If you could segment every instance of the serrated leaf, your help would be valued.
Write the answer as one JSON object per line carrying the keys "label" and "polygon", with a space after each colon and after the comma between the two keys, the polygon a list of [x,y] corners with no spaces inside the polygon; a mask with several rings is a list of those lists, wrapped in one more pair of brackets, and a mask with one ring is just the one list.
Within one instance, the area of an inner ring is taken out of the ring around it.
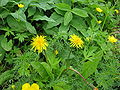
{"label": "serrated leaf", "polygon": [[71,12],[66,12],[64,16],[64,24],[65,26],[68,25],[71,20],[72,20],[73,16]]}
{"label": "serrated leaf", "polygon": [[55,4],[58,9],[65,11],[70,11],[71,9],[71,8],[68,4],[64,3],[57,3],[59,4]]}
{"label": "serrated leaf", "polygon": [[9,51],[12,49],[12,44],[13,46],[12,41],[11,39],[8,43],[7,40],[7,38],[5,38],[1,41],[1,45],[4,50]]}
{"label": "serrated leaf", "polygon": [[81,9],[75,8],[73,8],[71,12],[79,16],[84,17],[88,17],[88,15],[86,11]]}
{"label": "serrated leaf", "polygon": [[31,23],[26,22],[26,26],[28,31],[33,34],[37,34],[36,29],[35,30],[34,26],[31,25]]}

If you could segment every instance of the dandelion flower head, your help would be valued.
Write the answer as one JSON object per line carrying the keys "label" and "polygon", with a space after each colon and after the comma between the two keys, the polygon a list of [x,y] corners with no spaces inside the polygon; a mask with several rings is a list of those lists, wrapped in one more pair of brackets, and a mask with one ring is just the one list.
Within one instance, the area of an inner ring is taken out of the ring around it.
{"label": "dandelion flower head", "polygon": [[33,46],[32,49],[34,48],[34,51],[36,51],[37,49],[38,53],[41,53],[44,49],[45,51],[48,45],[47,40],[44,38],[47,36],[40,36],[42,35],[38,36],[38,34],[36,37],[31,40],[33,40],[31,44]]}
{"label": "dandelion flower head", "polygon": [[74,34],[69,36],[71,36],[71,38],[69,40],[71,41],[70,45],[71,43],[71,47],[81,48],[80,47],[82,48],[84,43],[81,39],[81,38]]}
{"label": "dandelion flower head", "polygon": [[111,36],[109,36],[108,39],[109,42],[114,43],[118,41],[113,35]]}
{"label": "dandelion flower head", "polygon": [[23,8],[25,6],[22,4],[18,4],[19,9],[20,8]]}
{"label": "dandelion flower head", "polygon": [[26,83],[22,86],[22,90],[42,90],[40,89],[39,89],[39,85],[35,83],[33,83],[30,87],[30,84],[28,83]]}
{"label": "dandelion flower head", "polygon": [[96,8],[96,11],[100,12],[104,11],[100,8]]}

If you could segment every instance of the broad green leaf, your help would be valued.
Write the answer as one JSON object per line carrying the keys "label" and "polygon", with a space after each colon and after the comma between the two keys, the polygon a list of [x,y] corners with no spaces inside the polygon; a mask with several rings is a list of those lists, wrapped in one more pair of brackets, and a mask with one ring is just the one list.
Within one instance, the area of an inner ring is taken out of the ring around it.
{"label": "broad green leaf", "polygon": [[48,29],[44,28],[45,32],[49,35],[54,35],[58,33],[58,28],[56,27],[55,27]]}
{"label": "broad green leaf", "polygon": [[64,24],[65,26],[68,25],[71,20],[72,20],[73,16],[71,12],[66,12],[64,16]]}
{"label": "broad green leaf", "polygon": [[11,16],[8,16],[7,18],[7,22],[12,31],[20,32],[24,32],[26,29],[26,23],[22,21],[19,21]]}
{"label": "broad green leaf", "polygon": [[43,62],[41,63],[47,72],[49,76],[53,81],[54,78],[54,74],[52,72],[52,68],[45,62]]}
{"label": "broad green leaf", "polygon": [[9,16],[9,10],[8,12],[5,8],[5,10],[1,10],[0,14],[0,18],[6,18],[7,16],[8,14]]}
{"label": "broad green leaf", "polygon": [[82,75],[86,78],[87,78],[96,71],[98,65],[100,60],[102,59],[103,52],[101,51],[98,52],[93,56],[92,61],[88,61],[83,64],[82,71]]}
{"label": "broad green leaf", "polygon": [[5,38],[1,41],[1,45],[4,50],[9,51],[12,49],[13,43],[12,45],[12,41],[11,39],[8,43],[7,40],[7,38]]}
{"label": "broad green leaf", "polygon": [[45,20],[49,22],[56,22],[51,18],[47,17],[47,16],[35,15],[33,18],[33,20],[37,20],[35,21],[41,20]]}
{"label": "broad green leaf", "polygon": [[29,17],[35,14],[36,10],[36,7],[31,7],[29,8],[28,9],[28,17]]}
{"label": "broad green leaf", "polygon": [[14,18],[20,20],[24,22],[26,22],[26,17],[24,13],[22,12],[18,12],[18,11],[14,13],[10,13]]}
{"label": "broad green leaf", "polygon": [[74,27],[76,30],[80,31],[86,29],[86,25],[84,20],[82,20],[84,19],[78,16],[74,16],[70,23],[70,25]]}
{"label": "broad green leaf", "polygon": [[46,29],[48,29],[58,25],[63,22],[63,17],[60,15],[54,12],[50,17],[51,18],[56,22],[48,22]]}
{"label": "broad green leaf", "polygon": [[35,6],[35,7],[43,9],[44,11],[49,10],[53,8],[53,6],[45,2],[37,4],[30,4],[30,6]]}
{"label": "broad green leaf", "polygon": [[36,29],[34,28],[35,27],[30,24],[32,23],[26,22],[26,26],[28,31],[33,34],[37,34]]}
{"label": "broad green leaf", "polygon": [[88,15],[86,11],[81,9],[75,8],[72,9],[72,13],[73,13],[79,16],[84,17],[88,17]]}
{"label": "broad green leaf", "polygon": [[61,26],[59,28],[59,32],[58,33],[61,38],[61,36],[64,37],[65,41],[66,39],[67,41],[68,35],[69,26],[64,26],[62,23]]}
{"label": "broad green leaf", "polygon": [[55,4],[58,9],[65,11],[70,11],[71,9],[71,8],[68,4],[64,3],[57,3],[59,4]]}
{"label": "broad green leaf", "polygon": [[9,1],[10,0],[0,0],[0,6],[5,6]]}

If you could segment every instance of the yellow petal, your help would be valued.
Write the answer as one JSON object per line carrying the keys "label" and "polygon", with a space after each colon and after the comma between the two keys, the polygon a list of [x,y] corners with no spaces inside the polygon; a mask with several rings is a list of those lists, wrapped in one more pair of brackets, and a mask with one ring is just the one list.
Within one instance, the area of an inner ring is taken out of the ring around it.
{"label": "yellow petal", "polygon": [[22,85],[22,90],[28,90],[30,88],[30,84],[28,83],[24,83],[26,84]]}
{"label": "yellow petal", "polygon": [[31,88],[34,88],[35,90],[39,90],[39,85],[35,83],[34,82],[31,86]]}

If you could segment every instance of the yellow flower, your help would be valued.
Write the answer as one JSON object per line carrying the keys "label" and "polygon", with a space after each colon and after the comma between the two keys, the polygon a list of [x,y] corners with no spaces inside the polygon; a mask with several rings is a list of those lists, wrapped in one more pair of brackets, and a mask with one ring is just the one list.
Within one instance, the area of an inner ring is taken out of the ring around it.
{"label": "yellow flower", "polygon": [[102,9],[98,8],[96,8],[96,11],[100,12],[104,11]]}
{"label": "yellow flower", "polygon": [[41,36],[36,35],[38,36],[32,39],[33,40],[31,44],[33,46],[32,49],[34,48],[34,51],[38,50],[38,53],[40,53],[44,50],[46,50],[46,48],[48,45],[47,40],[44,38],[47,36],[43,36],[39,35]]}
{"label": "yellow flower", "polygon": [[58,53],[58,50],[55,50],[55,55],[59,54]]}
{"label": "yellow flower", "polygon": [[25,83],[22,87],[22,90],[29,90],[30,86],[30,84],[29,83]]}
{"label": "yellow flower", "polygon": [[10,86],[13,88],[11,89],[15,89],[15,85]]}
{"label": "yellow flower", "polygon": [[39,90],[39,85],[38,85],[35,83],[34,82],[31,86],[31,88],[34,88],[35,90]]}
{"label": "yellow flower", "polygon": [[42,90],[40,89],[39,89],[39,85],[35,83],[33,83],[30,87],[30,84],[28,83],[26,83],[22,86],[22,90]]}
{"label": "yellow flower", "polygon": [[23,8],[25,6],[22,4],[18,4],[19,9],[20,8]]}
{"label": "yellow flower", "polygon": [[76,47],[77,48],[81,47],[82,48],[84,42],[80,39],[82,38],[80,38],[76,35],[74,34],[69,36],[71,36],[71,38],[69,40],[71,41],[70,45],[71,43],[71,47]]}
{"label": "yellow flower", "polygon": [[109,36],[108,39],[108,41],[112,43],[119,41],[112,35],[113,36]]}
{"label": "yellow flower", "polygon": [[119,12],[116,8],[114,11],[118,14]]}
{"label": "yellow flower", "polygon": [[99,24],[103,22],[100,20],[96,22]]}

